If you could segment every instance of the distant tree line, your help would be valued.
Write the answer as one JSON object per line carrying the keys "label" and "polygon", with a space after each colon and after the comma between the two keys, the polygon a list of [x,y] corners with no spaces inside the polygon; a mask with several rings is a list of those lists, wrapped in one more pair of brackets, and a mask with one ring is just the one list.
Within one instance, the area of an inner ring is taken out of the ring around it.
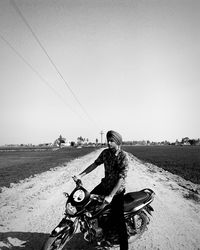
{"label": "distant tree line", "polygon": [[[61,148],[65,146],[105,146],[106,144],[107,143],[100,144],[97,138],[93,143],[89,141],[89,139],[81,136],[77,137],[77,141],[75,142],[76,141],[67,142],[66,138],[65,138],[61,135],[53,142],[55,143],[42,143],[38,145],[28,144],[7,144],[3,146],[12,147],[57,147]],[[169,145],[184,146],[188,145],[195,146],[200,145],[200,138],[196,139],[192,139],[188,137],[184,137],[179,142],[178,138],[175,142],[170,142],[166,140],[165,141],[157,142],[152,141],[148,140],[142,140],[136,141],[138,140],[133,140],[123,141],[123,145],[129,145],[138,146],[136,145],[142,146],[146,146],[165,145]]]}
{"label": "distant tree line", "polygon": [[200,139],[190,139],[189,137],[185,137],[178,141],[178,139],[174,142],[170,142],[166,140],[165,141],[157,142],[147,140],[143,140],[137,141],[136,140],[130,141],[123,141],[123,145],[131,145],[138,146],[136,145],[144,146],[161,145],[169,145],[184,146],[188,145],[189,146],[195,146],[200,145]]}

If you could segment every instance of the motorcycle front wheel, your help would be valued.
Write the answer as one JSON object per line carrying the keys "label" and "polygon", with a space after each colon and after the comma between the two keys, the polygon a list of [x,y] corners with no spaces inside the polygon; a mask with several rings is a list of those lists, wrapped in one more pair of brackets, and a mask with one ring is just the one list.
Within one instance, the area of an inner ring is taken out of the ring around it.
{"label": "motorcycle front wheel", "polygon": [[[77,221],[73,225],[72,221],[66,221],[72,225],[68,227],[67,226],[64,230],[57,234],[55,232],[55,228],[53,232],[46,241],[43,246],[41,250],[62,250],[66,244],[73,236],[77,229],[78,225]],[[60,226],[62,222],[63,221],[61,221]]]}
{"label": "motorcycle front wheel", "polygon": [[138,214],[133,214],[133,215],[129,217],[128,221],[126,223],[127,227],[127,231],[129,238],[128,242],[131,243],[135,241],[140,238],[147,228],[147,224],[149,223],[149,219],[146,214],[142,209]]}
{"label": "motorcycle front wheel", "polygon": [[61,234],[57,236],[49,236],[49,237],[46,241],[41,250],[61,250],[72,237],[74,235],[69,235],[69,232],[68,234],[62,233],[64,234]]}

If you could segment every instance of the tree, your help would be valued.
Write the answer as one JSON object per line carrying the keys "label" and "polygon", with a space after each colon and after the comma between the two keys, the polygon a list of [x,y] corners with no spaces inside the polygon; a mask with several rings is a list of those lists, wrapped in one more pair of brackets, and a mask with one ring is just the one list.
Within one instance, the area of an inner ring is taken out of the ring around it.
{"label": "tree", "polygon": [[57,138],[56,143],[59,147],[60,149],[63,143],[64,144],[66,142],[66,138],[64,138],[60,135],[58,139]]}
{"label": "tree", "polygon": [[77,143],[78,145],[82,145],[85,140],[82,136],[79,136],[77,139]]}
{"label": "tree", "polygon": [[197,144],[197,140],[193,139],[189,139],[188,141],[190,144],[191,145],[196,145]]}

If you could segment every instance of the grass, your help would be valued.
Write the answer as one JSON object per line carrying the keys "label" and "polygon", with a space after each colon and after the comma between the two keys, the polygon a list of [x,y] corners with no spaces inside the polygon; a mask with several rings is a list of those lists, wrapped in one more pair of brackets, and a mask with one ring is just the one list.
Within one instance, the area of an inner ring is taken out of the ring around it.
{"label": "grass", "polygon": [[56,167],[61,164],[68,162],[74,159],[85,155],[95,150],[97,148],[91,148],[87,147],[78,149],[76,148],[71,147],[67,148],[63,148],[55,151],[50,150],[40,151],[26,150],[14,151],[0,151],[0,187],[9,187],[11,183],[16,183],[24,179],[49,170],[52,168]]}
{"label": "grass", "polygon": [[139,159],[144,162],[148,162],[158,166],[172,173],[180,176],[187,180],[194,182],[192,183],[200,184],[200,146],[123,146],[124,150],[131,153]]}
{"label": "grass", "polygon": [[194,200],[196,202],[200,202],[200,200],[199,195],[193,192],[189,191],[189,193],[188,194],[184,194],[183,197],[190,200]]}

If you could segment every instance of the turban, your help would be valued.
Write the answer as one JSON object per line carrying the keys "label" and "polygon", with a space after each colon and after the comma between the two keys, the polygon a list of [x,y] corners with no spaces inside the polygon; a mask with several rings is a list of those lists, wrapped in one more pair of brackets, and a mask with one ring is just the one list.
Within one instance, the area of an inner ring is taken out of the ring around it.
{"label": "turban", "polygon": [[106,136],[108,141],[108,139],[112,139],[117,145],[121,145],[122,143],[122,136],[118,133],[116,131],[110,130],[111,131],[108,131]]}

